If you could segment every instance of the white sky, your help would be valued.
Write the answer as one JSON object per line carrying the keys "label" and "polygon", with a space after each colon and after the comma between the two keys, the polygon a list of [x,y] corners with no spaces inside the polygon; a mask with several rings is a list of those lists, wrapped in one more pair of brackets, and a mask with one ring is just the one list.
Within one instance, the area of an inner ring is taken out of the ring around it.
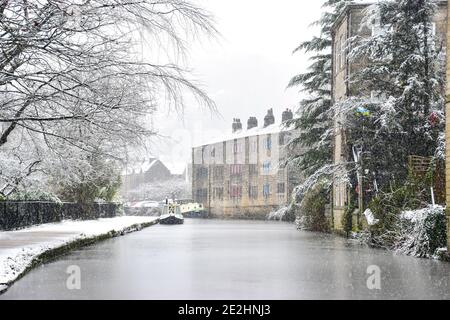
{"label": "white sky", "polygon": [[310,27],[310,23],[320,18],[322,1],[314,0],[205,0],[197,2],[215,15],[217,27],[222,37],[217,40],[194,44],[190,52],[189,66],[193,71],[195,79],[199,80],[206,91],[215,101],[221,116],[214,115],[204,110],[199,110],[194,103],[187,110],[182,121],[175,115],[169,116],[165,113],[159,114],[153,124],[164,135],[170,136],[170,139],[161,140],[154,145],[153,153],[161,158],[170,167],[178,171],[182,170],[183,162],[189,162],[191,155],[190,147],[220,134],[231,131],[231,125],[233,117],[240,118],[245,127],[249,116],[257,116],[260,125],[268,108],[273,108],[276,119],[281,118],[281,113],[286,107],[295,108],[300,98],[297,88],[286,90],[286,86],[292,76],[306,69],[308,65],[307,58],[304,54],[291,55],[293,50],[301,41],[309,39],[316,30]]}

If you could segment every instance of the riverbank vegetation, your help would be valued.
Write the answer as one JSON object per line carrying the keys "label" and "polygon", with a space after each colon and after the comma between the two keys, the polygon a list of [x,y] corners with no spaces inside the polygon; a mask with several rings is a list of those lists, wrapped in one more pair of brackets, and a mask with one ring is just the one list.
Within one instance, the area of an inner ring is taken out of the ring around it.
{"label": "riverbank vegetation", "polygon": [[[315,24],[320,26],[320,36],[300,45],[299,49],[311,55],[311,64],[308,72],[294,77],[289,85],[299,85],[303,94],[309,97],[300,102],[297,115],[293,122],[301,133],[289,144],[294,150],[298,145],[308,150],[289,160],[307,175],[305,183],[297,188],[293,200],[299,209],[297,214],[300,220],[311,220],[311,208],[321,207],[324,201],[331,197],[332,184],[343,184],[347,190],[346,209],[340,225],[349,236],[356,232],[358,239],[369,245],[386,248],[420,257],[434,257],[446,247],[446,224],[443,203],[444,149],[444,131],[445,39],[440,36],[433,19],[438,9],[438,2],[431,0],[402,0],[398,1],[384,0],[364,8],[361,27],[373,31],[370,35],[351,37],[344,45],[349,62],[360,66],[346,80],[351,94],[345,99],[331,105],[332,62],[331,47],[332,39],[330,30],[336,19],[350,1],[325,1],[326,14]],[[336,122],[345,134],[345,162],[332,163],[332,149]],[[321,219],[323,211],[319,208],[312,219]],[[322,179],[327,179],[329,183],[324,184]],[[321,187],[323,192],[316,193]]]}
{"label": "riverbank vegetation", "polygon": [[298,229],[310,231],[326,232],[330,232],[330,225],[327,219],[326,214],[326,207],[329,202],[328,194],[324,188],[320,185],[317,185],[307,193],[300,206],[297,210],[298,214],[297,217],[296,222]]}

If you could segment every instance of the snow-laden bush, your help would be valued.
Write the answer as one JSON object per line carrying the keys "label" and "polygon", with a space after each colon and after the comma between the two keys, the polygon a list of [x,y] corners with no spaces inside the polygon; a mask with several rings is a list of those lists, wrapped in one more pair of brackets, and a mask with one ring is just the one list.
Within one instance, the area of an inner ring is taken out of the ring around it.
{"label": "snow-laden bush", "polygon": [[412,211],[403,211],[400,217],[401,224],[400,237],[395,245],[395,251],[418,257],[431,257],[435,255],[437,250],[446,246],[447,239],[446,230],[446,221],[445,208],[441,206],[430,206],[426,208]]}
{"label": "snow-laden bush", "polygon": [[287,206],[281,207],[269,213],[267,220],[294,221],[298,229],[309,231],[328,232],[330,228],[329,222],[325,214],[326,206],[329,201],[329,191],[323,183],[315,183],[309,188],[303,191],[299,197],[300,192],[296,193],[294,192],[291,203]]}
{"label": "snow-laden bush", "polygon": [[104,155],[99,150],[98,154],[79,154],[80,157],[67,161],[65,161],[55,166],[56,169],[49,173],[51,179],[50,183],[52,188],[63,201],[86,203],[102,200],[109,202],[117,200],[117,195],[121,185],[120,168],[119,163]]}
{"label": "snow-laden bush", "polygon": [[270,212],[267,217],[268,220],[274,220],[292,222],[296,221],[296,217],[297,205],[294,203],[288,204],[290,205],[280,207]]}
{"label": "snow-laden bush", "polygon": [[310,231],[326,232],[329,231],[330,226],[325,214],[326,208],[328,201],[328,190],[323,187],[322,185],[318,184],[311,189],[307,192],[297,211],[297,217],[296,222],[298,229]]}
{"label": "snow-laden bush", "polygon": [[389,249],[400,253],[417,257],[428,258],[436,256],[442,248],[446,246],[447,241],[445,208],[441,206],[429,206],[425,208],[414,210],[407,210],[403,211],[398,214],[390,212],[385,213],[385,217],[389,216],[390,225],[381,229],[379,223],[369,227],[369,229],[359,234],[359,240],[372,246]]}
{"label": "snow-laden bush", "polygon": [[41,190],[23,190],[15,192],[8,197],[7,200],[18,201],[44,201],[60,203],[61,201],[55,194]]}

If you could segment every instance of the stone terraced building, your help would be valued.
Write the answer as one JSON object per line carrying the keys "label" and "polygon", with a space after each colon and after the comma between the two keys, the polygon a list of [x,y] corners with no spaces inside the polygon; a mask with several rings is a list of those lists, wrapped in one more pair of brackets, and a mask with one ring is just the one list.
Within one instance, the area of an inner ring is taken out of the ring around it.
{"label": "stone terraced building", "polygon": [[[332,28],[332,34],[333,38],[332,45],[333,62],[332,85],[332,99],[334,104],[347,98],[361,94],[363,90],[357,83],[349,83],[347,80],[351,75],[356,73],[362,66],[362,61],[354,62],[350,62],[347,56],[348,51],[347,46],[348,39],[356,36],[367,37],[374,33],[381,32],[382,29],[379,21],[373,21],[372,27],[367,26],[361,27],[364,11],[372,4],[368,1],[363,1],[363,3],[348,4],[336,21]],[[332,213],[333,229],[338,230],[343,230],[342,218],[348,203],[348,187],[346,183],[334,183],[332,197]],[[334,126],[333,156],[335,164],[347,162],[348,158],[349,152],[346,142],[345,132],[340,124],[345,119],[336,119]],[[438,9],[435,16],[433,26],[433,30],[442,40],[445,44],[447,27],[447,1],[438,1]],[[450,189],[447,190],[450,200]],[[367,95],[372,95],[372,92],[367,92]]]}
{"label": "stone terraced building", "polygon": [[292,110],[283,111],[281,122],[275,123],[275,118],[271,108],[265,117],[263,126],[259,127],[256,117],[249,117],[246,130],[242,128],[242,124],[239,119],[234,119],[232,127],[232,133],[203,145],[192,148],[192,185],[193,199],[197,202],[202,203],[211,217],[232,218],[264,219],[272,211],[286,205],[290,199],[293,189],[300,181],[300,177],[284,163],[288,155],[286,145],[294,131],[282,124],[287,120],[292,119]]}

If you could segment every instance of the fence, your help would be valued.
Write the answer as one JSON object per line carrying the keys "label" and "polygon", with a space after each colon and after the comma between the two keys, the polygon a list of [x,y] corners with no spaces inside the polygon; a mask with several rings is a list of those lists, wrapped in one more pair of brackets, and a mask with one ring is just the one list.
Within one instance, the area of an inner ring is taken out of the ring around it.
{"label": "fence", "polygon": [[408,161],[409,169],[411,174],[416,177],[424,177],[431,170],[433,174],[432,177],[432,185],[429,186],[434,188],[434,194],[436,203],[441,204],[445,204],[445,163],[441,160],[437,160],[433,161],[432,157],[422,157],[412,155],[414,156],[409,156]]}
{"label": "fence", "polygon": [[91,220],[101,218],[107,218],[114,217],[122,213],[122,206],[117,203],[61,203],[33,201],[0,201],[0,230],[4,231],[18,229],[39,224],[57,222],[63,220]]}

